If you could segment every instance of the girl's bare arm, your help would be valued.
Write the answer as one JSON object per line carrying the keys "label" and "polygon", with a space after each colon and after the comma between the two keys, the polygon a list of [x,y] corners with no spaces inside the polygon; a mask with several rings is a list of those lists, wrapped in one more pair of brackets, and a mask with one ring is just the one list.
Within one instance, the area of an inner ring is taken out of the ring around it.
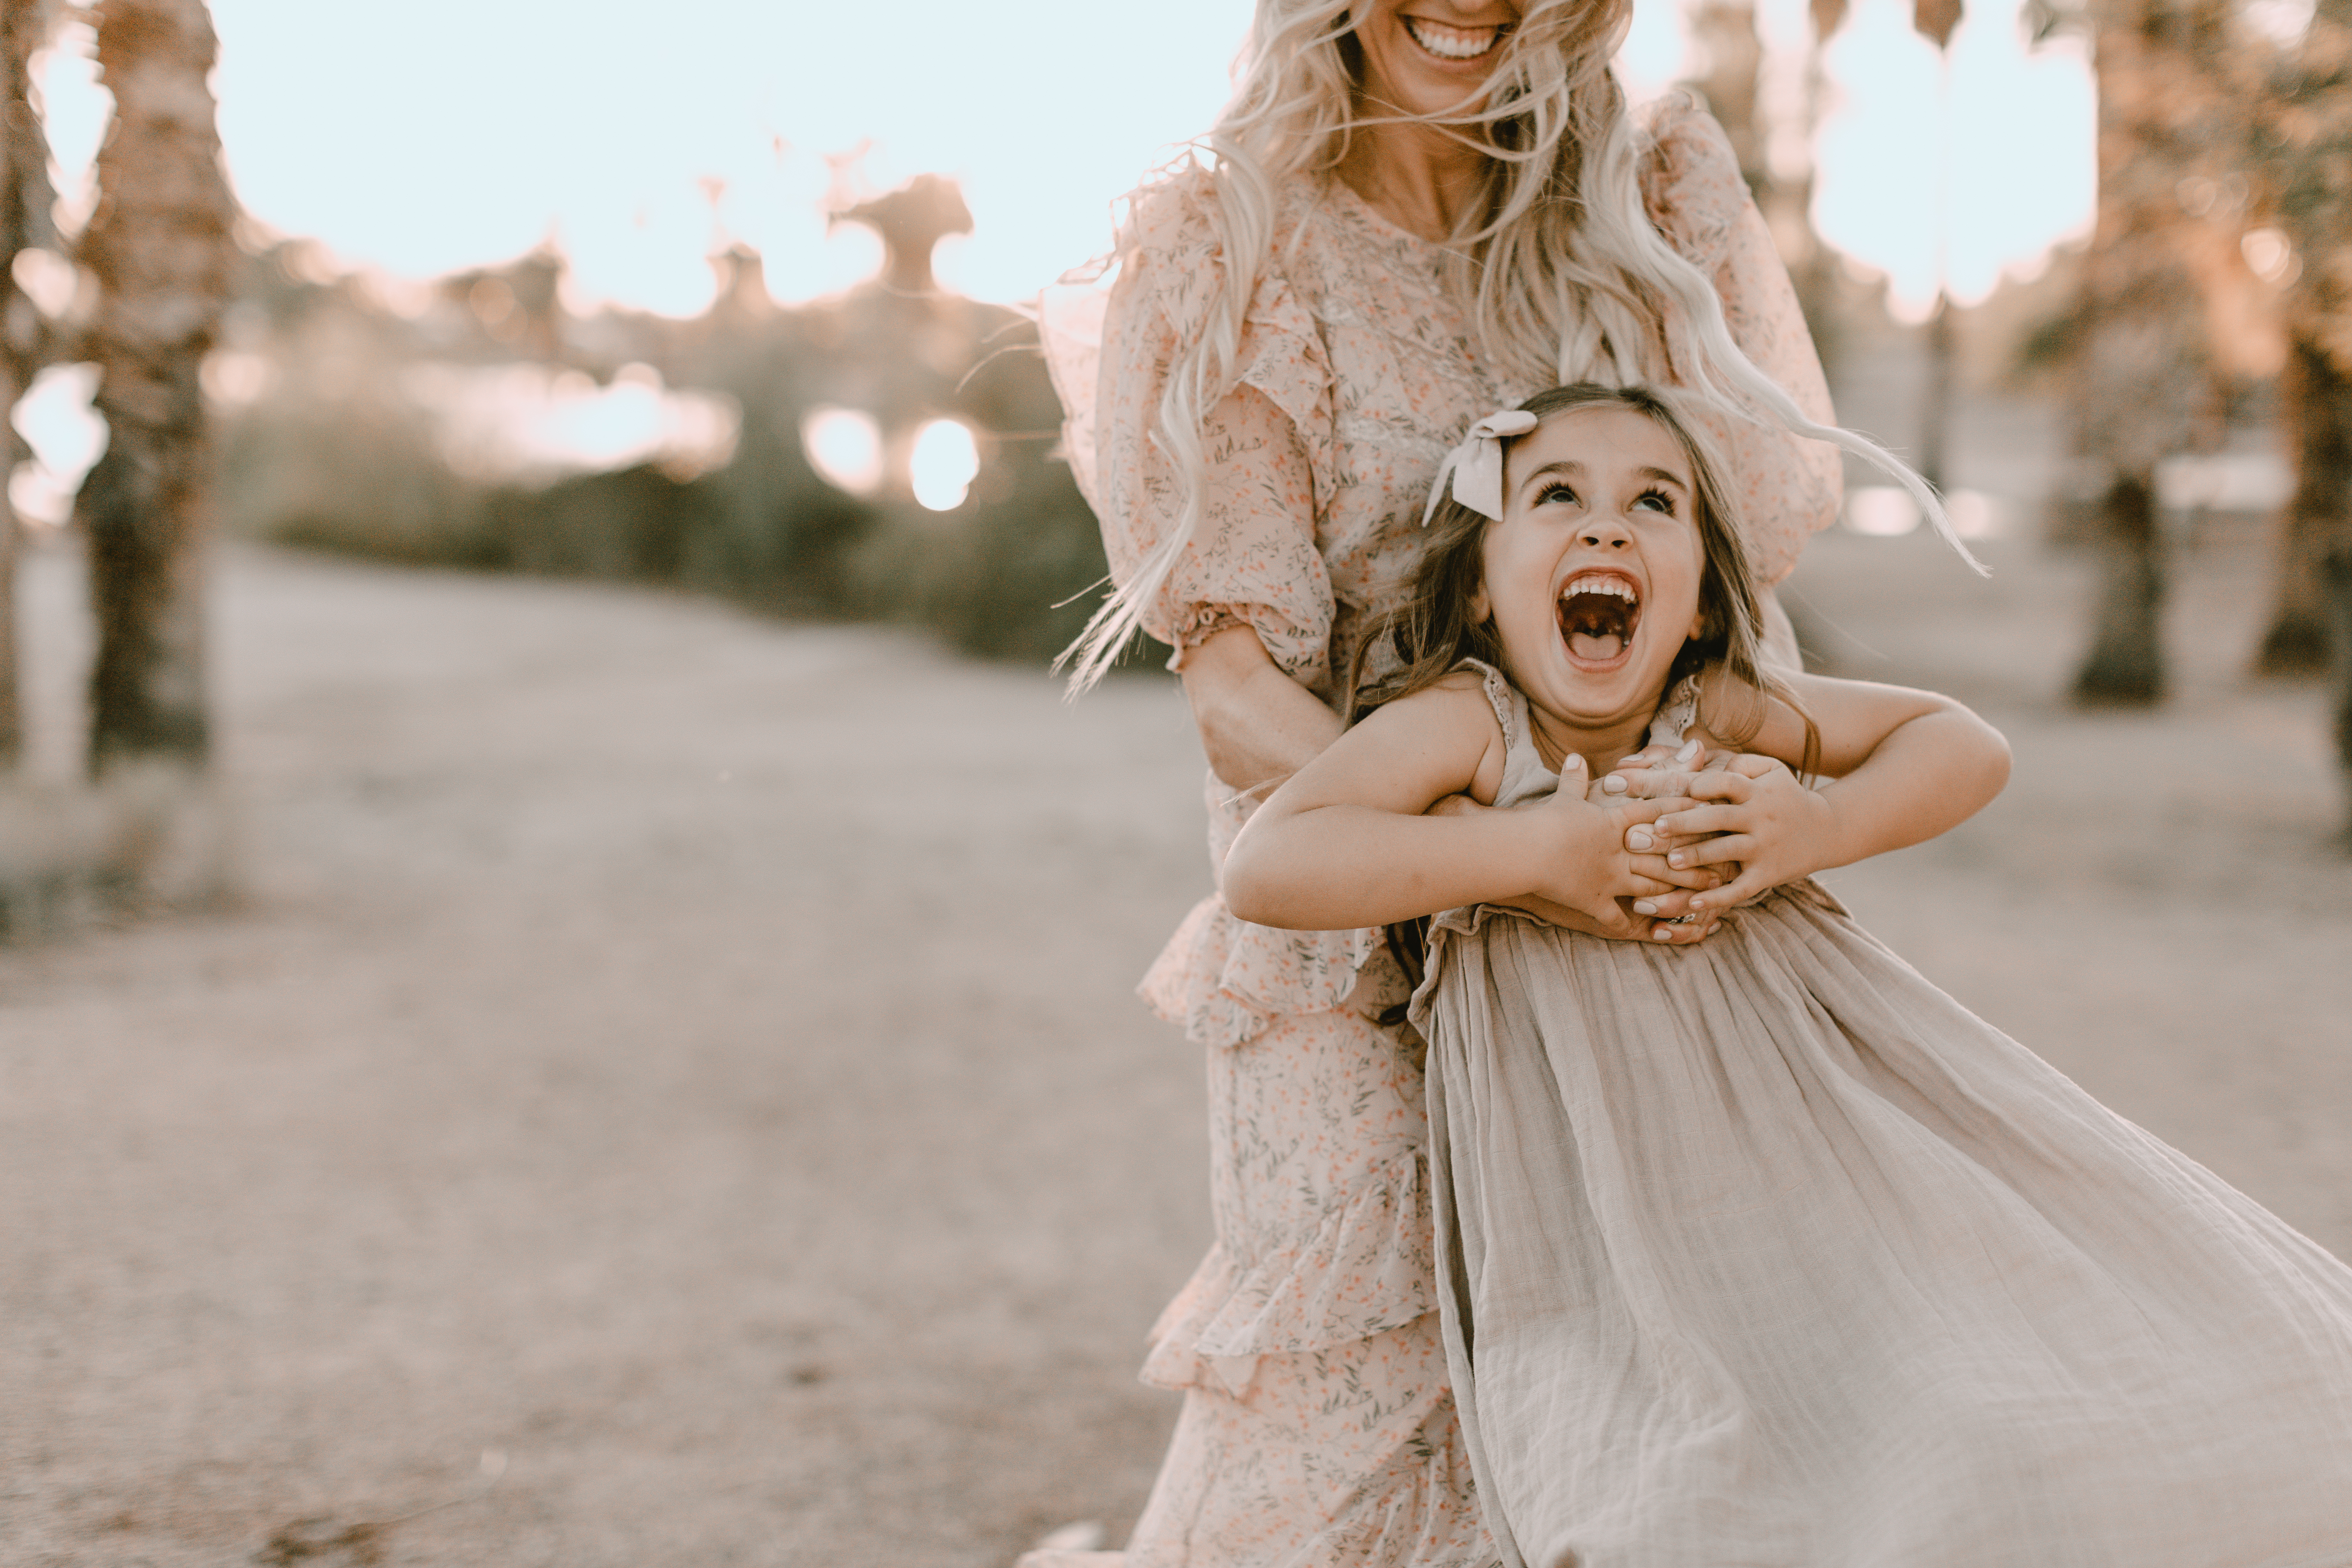
{"label": "girl's bare arm", "polygon": [[1458,793],[1491,802],[1501,780],[1505,740],[1475,678],[1462,677],[1390,704],[1350,730],[1285,784],[1246,825],[1225,861],[1222,885],[1227,905],[1244,921],[1292,929],[1324,930],[1381,925],[1467,904],[1543,898],[1603,921],[1622,919],[1616,900],[1665,893],[1672,886],[1644,873],[1624,844],[1626,830],[1681,804],[1672,799],[1591,805],[1580,785],[1564,787],[1550,801],[1512,811],[1427,816],[1433,803]]}
{"label": "girl's bare arm", "polygon": [[1784,703],[1771,701],[1761,731],[1729,767],[1694,778],[1688,793],[1704,803],[1660,816],[1657,826],[1674,834],[1716,833],[1719,837],[1676,849],[1669,858],[1678,868],[1738,861],[1741,874],[1726,888],[1693,896],[1694,910],[1723,909],[1783,882],[1933,838],[1971,816],[1995,797],[2007,781],[2011,758],[2004,738],[1963,705],[1932,692],[1811,675],[1788,678],[1820,730],[1820,770],[1835,782],[1819,790],[1806,788],[1790,770],[1803,761],[1802,720]]}

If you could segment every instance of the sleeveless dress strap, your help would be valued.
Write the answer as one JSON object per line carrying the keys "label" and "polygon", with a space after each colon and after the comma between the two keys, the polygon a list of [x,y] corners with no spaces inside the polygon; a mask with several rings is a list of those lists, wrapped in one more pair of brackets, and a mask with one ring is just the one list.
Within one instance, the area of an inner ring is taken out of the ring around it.
{"label": "sleeveless dress strap", "polygon": [[1524,699],[1498,668],[1476,658],[1465,658],[1459,668],[1475,670],[1482,677],[1482,688],[1502,729],[1507,750],[1517,750],[1526,731]]}
{"label": "sleeveless dress strap", "polygon": [[1482,686],[1501,727],[1506,743],[1504,775],[1494,803],[1496,806],[1507,806],[1550,795],[1559,786],[1559,773],[1543,761],[1536,743],[1526,698],[1498,668],[1476,659],[1465,659],[1458,668],[1475,669],[1481,675]]}

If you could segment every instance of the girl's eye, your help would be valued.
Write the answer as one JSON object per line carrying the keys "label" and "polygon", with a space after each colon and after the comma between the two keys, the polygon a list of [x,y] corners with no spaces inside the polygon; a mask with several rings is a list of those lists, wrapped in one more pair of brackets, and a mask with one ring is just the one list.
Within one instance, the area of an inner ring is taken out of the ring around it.
{"label": "girl's eye", "polygon": [[1634,500],[1635,509],[1647,509],[1671,515],[1675,512],[1675,499],[1669,494],[1660,489],[1654,489],[1644,492]]}
{"label": "girl's eye", "polygon": [[1555,481],[1546,485],[1537,497],[1537,504],[1546,504],[1557,501],[1568,504],[1576,504],[1579,499],[1575,491],[1565,483]]}

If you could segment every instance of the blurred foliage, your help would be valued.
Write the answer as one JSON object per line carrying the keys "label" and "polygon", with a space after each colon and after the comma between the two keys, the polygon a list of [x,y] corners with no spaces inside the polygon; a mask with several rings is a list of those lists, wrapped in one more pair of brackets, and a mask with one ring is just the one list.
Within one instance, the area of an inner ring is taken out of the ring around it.
{"label": "blurred foliage", "polygon": [[[562,305],[561,258],[541,251],[511,266],[445,279],[426,300],[393,304],[359,279],[332,276],[300,241],[256,258],[230,329],[219,396],[222,446],[217,493],[226,527],[244,535],[396,563],[678,586],[794,617],[893,621],[929,626],[971,655],[1034,663],[1047,662],[1081,630],[1108,571],[1097,526],[1057,450],[1061,415],[1029,322],[1015,312],[941,293],[929,283],[928,247],[939,228],[940,182],[911,188],[931,205],[882,202],[845,216],[883,229],[892,258],[884,277],[835,299],[784,310],[769,300],[757,255],[740,248],[714,259],[721,287],[705,316],[683,322],[614,310],[574,317]],[[667,390],[712,395],[736,411],[734,445],[714,467],[660,454],[603,472],[499,471],[453,445],[450,415],[417,395],[418,376],[530,365],[605,384],[650,366]],[[821,406],[863,410],[881,431],[886,468],[872,494],[852,494],[821,478],[803,446],[803,421]],[[961,505],[934,512],[915,501],[905,464],[913,431],[945,417],[971,430],[981,464]]]}

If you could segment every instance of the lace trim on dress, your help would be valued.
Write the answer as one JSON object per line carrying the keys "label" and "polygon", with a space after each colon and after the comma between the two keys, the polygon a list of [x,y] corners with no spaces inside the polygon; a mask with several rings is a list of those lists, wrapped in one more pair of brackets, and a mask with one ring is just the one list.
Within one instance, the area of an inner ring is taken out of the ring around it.
{"label": "lace trim on dress", "polygon": [[1465,659],[1463,664],[1481,674],[1482,688],[1501,727],[1507,751],[1515,751],[1519,747],[1521,739],[1518,719],[1519,699],[1514,688],[1499,669],[1477,659]]}
{"label": "lace trim on dress", "polygon": [[1279,1016],[1328,1011],[1356,1001],[1372,1013],[1403,996],[1386,996],[1387,985],[1373,986],[1382,994],[1360,996],[1368,971],[1385,952],[1385,939],[1378,930],[1318,932],[1283,931],[1239,921],[1213,896],[1193,908],[1139,985],[1139,993],[1161,1018],[1183,1026],[1188,1039],[1203,1046],[1232,1048],[1255,1039]]}
{"label": "lace trim on dress", "polygon": [[1685,742],[1691,728],[1698,722],[1699,681],[1696,675],[1687,676],[1668,692],[1648,731],[1648,744],[1679,747]]}
{"label": "lace trim on dress", "polygon": [[1345,1344],[1404,1326],[1435,1309],[1432,1218],[1424,1157],[1417,1153],[1393,1161],[1296,1244],[1271,1248],[1264,1264],[1244,1268],[1222,1243],[1214,1247],[1153,1329],[1154,1348],[1140,1374],[1148,1384],[1181,1390],[1210,1378],[1235,1395],[1246,1391],[1260,1355],[1300,1352]]}

